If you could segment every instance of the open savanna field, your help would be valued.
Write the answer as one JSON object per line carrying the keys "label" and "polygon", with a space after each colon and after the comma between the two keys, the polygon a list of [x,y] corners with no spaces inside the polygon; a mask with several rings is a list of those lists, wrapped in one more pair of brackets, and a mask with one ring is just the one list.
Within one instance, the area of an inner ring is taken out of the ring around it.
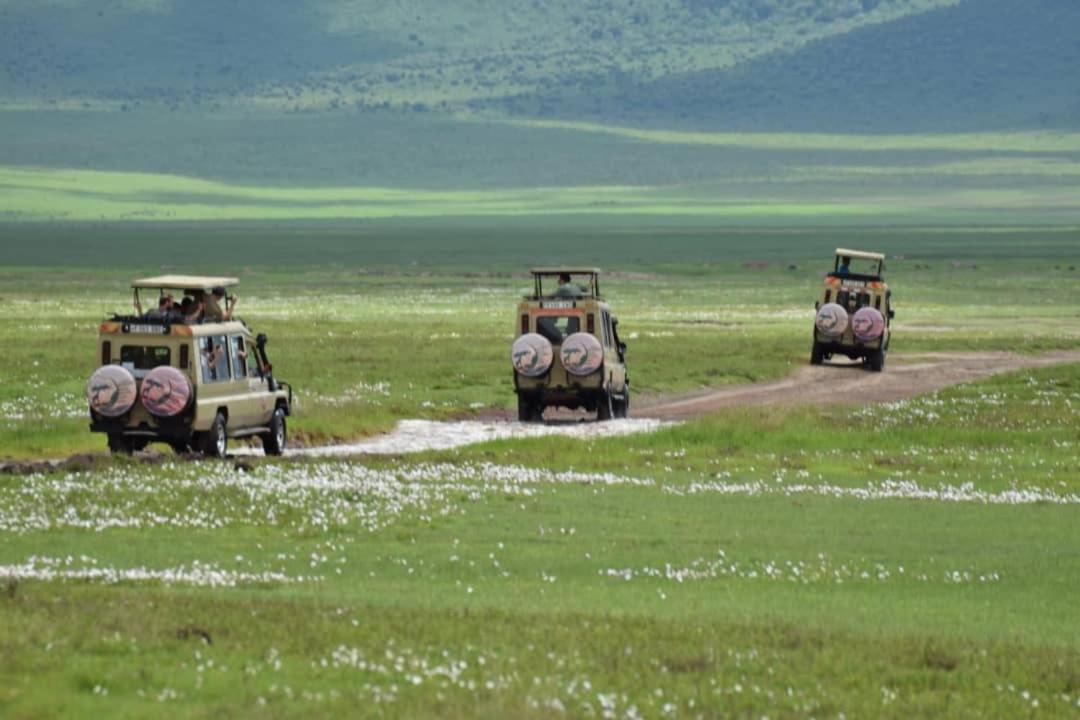
{"label": "open savanna field", "polygon": [[[887,373],[942,354],[1009,352],[1029,356],[1080,349],[1080,233],[1074,228],[719,228],[705,216],[551,217],[377,220],[354,224],[7,225],[0,228],[0,456],[12,461],[0,477],[0,717],[110,716],[632,717],[1075,717],[1080,711],[1080,462],[1080,363],[1003,374],[895,402],[866,405],[855,392],[825,403],[736,406],[646,432],[610,437],[509,439],[416,454],[191,461],[163,448],[131,458],[109,458],[103,437],[88,433],[83,386],[94,367],[97,324],[110,312],[127,310],[131,278],[174,271],[239,276],[239,315],[268,336],[275,373],[296,386],[300,405],[289,429],[296,444],[319,445],[378,436],[403,419],[442,421],[501,418],[514,406],[509,359],[516,299],[529,288],[528,266],[561,262],[598,265],[626,342],[636,411],[703,390],[788,377],[808,364],[814,300],[835,246],[885,251],[897,315]],[[831,368],[837,375],[875,377],[861,368]]]}

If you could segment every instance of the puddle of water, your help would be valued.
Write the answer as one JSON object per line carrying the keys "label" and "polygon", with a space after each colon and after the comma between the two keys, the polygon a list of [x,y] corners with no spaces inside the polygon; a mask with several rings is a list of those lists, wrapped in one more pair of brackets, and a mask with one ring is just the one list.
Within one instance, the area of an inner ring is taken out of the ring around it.
{"label": "puddle of water", "polygon": [[[494,440],[559,435],[578,439],[593,438],[652,432],[673,423],[652,419],[622,419],[602,422],[556,422],[541,424],[528,424],[513,422],[479,421],[440,422],[424,420],[401,420],[390,433],[357,443],[340,445],[292,449],[285,452],[287,456],[311,456],[320,457],[365,454],[402,454],[433,450],[442,450]],[[262,455],[261,449],[237,448],[231,453],[237,455]]]}

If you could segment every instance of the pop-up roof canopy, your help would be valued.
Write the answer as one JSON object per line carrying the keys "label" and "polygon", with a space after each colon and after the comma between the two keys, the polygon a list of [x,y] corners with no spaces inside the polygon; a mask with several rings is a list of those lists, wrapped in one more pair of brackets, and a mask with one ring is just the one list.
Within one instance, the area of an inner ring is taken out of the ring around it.
{"label": "pop-up roof canopy", "polygon": [[600,298],[599,279],[600,269],[594,267],[574,266],[551,266],[531,268],[531,272],[534,279],[534,293],[531,298],[551,297],[552,293],[545,293],[542,288],[542,278],[549,278],[565,274],[570,275],[589,275],[588,287],[573,285],[571,287],[580,289],[567,292],[565,287],[562,292],[555,290],[555,296]]}
{"label": "pop-up roof canopy", "polygon": [[552,266],[550,267],[539,267],[531,269],[531,273],[535,275],[556,275],[564,273],[571,274],[600,274],[600,268],[579,266]]}
{"label": "pop-up roof canopy", "polygon": [[885,261],[885,255],[881,253],[868,252],[841,248],[836,248],[836,256],[844,256],[848,257],[880,261]]}
{"label": "pop-up roof canopy", "polygon": [[165,275],[139,279],[132,281],[132,287],[136,289],[157,289],[162,288],[183,290],[191,292],[196,291],[202,291],[208,293],[216,286],[229,287],[238,285],[238,279],[233,277],[188,276],[183,275]]}

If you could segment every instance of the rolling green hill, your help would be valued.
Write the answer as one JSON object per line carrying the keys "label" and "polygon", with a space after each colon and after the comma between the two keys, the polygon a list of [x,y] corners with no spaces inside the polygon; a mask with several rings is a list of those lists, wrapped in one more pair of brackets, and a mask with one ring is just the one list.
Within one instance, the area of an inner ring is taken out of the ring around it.
{"label": "rolling green hill", "polygon": [[624,79],[649,83],[691,72],[736,67],[750,60],[951,4],[954,0],[569,0],[499,2],[491,0],[404,0],[392,4],[370,0],[319,0],[302,4],[285,0],[115,0],[91,3],[80,0],[0,0],[0,94],[36,106],[72,102],[94,106],[254,106],[287,109],[330,109],[402,106],[417,109],[458,109],[513,97],[539,97]]}
{"label": "rolling green hill", "polygon": [[1080,3],[1061,0],[970,0],[959,4],[819,40],[793,51],[778,51],[729,68],[692,72],[645,82],[626,76],[597,92],[562,92],[506,104],[525,115],[542,113],[609,123],[616,114],[623,123],[715,129],[876,133],[899,132],[963,132],[1026,128],[1080,128],[1080,41]]}
{"label": "rolling green hill", "polygon": [[[766,220],[770,206],[818,217],[828,208],[848,208],[859,216],[896,209],[905,217],[1012,217],[1016,223],[1074,221],[1080,195],[1080,45],[1074,41],[1080,6],[1068,0],[491,0],[375,2],[371,0],[0,0],[0,220],[69,220],[294,218],[437,214],[448,207],[437,191],[481,191],[451,208],[452,212],[622,212],[751,213]],[[325,198],[382,198],[386,189],[416,189],[419,199],[364,209]],[[514,208],[516,191],[540,188],[564,190]],[[270,202],[257,189],[296,188],[296,194]],[[642,195],[612,201],[608,188],[639,188]]]}

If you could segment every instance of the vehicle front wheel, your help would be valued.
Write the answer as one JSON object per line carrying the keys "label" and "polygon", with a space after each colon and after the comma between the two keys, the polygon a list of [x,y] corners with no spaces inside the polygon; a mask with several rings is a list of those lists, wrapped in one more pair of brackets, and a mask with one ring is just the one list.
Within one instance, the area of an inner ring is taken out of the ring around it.
{"label": "vehicle front wheel", "polygon": [[608,391],[603,391],[598,401],[597,410],[597,421],[604,421],[612,419],[614,415],[613,399],[612,394]]}
{"label": "vehicle front wheel", "polygon": [[287,431],[285,414],[283,409],[279,407],[274,412],[269,423],[270,431],[262,435],[261,438],[265,454],[269,456],[279,456],[283,454],[285,449]]}
{"label": "vehicle front wheel", "polygon": [[219,412],[216,416],[209,430],[202,434],[200,446],[203,454],[209,457],[222,458],[226,457],[227,451],[227,445],[226,422],[225,416]]}
{"label": "vehicle front wheel", "polygon": [[881,350],[877,350],[869,355],[867,359],[868,363],[869,369],[875,372],[879,372],[883,371],[885,364],[885,353]]}
{"label": "vehicle front wheel", "polygon": [[617,418],[624,419],[629,417],[630,399],[630,388],[628,384],[624,390],[623,395],[618,399],[613,402],[614,417]]}

